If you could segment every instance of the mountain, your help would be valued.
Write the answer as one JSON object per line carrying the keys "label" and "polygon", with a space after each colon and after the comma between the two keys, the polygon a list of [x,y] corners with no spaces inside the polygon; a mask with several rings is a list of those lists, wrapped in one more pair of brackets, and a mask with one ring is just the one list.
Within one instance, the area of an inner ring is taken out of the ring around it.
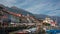
{"label": "mountain", "polygon": [[39,19],[43,19],[47,17],[49,15],[38,14],[34,14],[35,18]]}
{"label": "mountain", "polygon": [[[28,14],[31,16],[33,16],[33,14],[23,9],[18,8],[14,6],[12,7],[7,7],[1,4],[0,5],[0,9],[1,7],[5,8],[4,11],[6,8],[6,11],[13,12],[14,13],[21,14],[26,16]],[[10,20],[14,22],[19,22],[19,18],[11,15],[12,14],[6,14],[8,17],[8,19],[6,19],[7,20]],[[5,18],[4,20],[5,21]]]}
{"label": "mountain", "polygon": [[48,17],[54,20],[55,21],[57,21],[57,23],[60,23],[60,17],[58,16],[52,16],[41,14],[35,14],[35,16],[34,14],[35,18],[40,19],[46,19],[44,18]]}
{"label": "mountain", "polygon": [[5,8],[6,7],[2,4],[0,4],[0,6]]}
{"label": "mountain", "polygon": [[[7,7],[1,4],[0,5],[1,6],[5,8],[9,11],[20,14],[27,15],[28,14],[32,16],[35,16],[35,18],[40,19],[45,19],[47,17],[52,18],[50,19],[56,20],[59,24],[60,22],[60,17],[56,16],[52,16],[41,14],[33,14],[27,11],[20,8],[14,7],[16,6],[11,7]],[[10,15],[8,15],[9,17],[10,19]]]}
{"label": "mountain", "polygon": [[6,8],[10,11],[13,12],[24,15],[30,14],[29,15],[33,16],[33,14],[23,9],[18,8],[14,6],[10,8]]}
{"label": "mountain", "polygon": [[23,9],[18,8],[14,6],[10,7],[7,7],[1,4],[0,5],[1,7],[5,8],[9,11],[16,13],[22,14],[25,15],[29,14],[29,15],[33,16],[33,14]]}

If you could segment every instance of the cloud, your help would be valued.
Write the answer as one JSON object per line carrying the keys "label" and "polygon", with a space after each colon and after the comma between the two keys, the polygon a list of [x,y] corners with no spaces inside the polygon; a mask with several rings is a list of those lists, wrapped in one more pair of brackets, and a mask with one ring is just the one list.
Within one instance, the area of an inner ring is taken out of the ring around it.
{"label": "cloud", "polygon": [[60,16],[60,10],[57,10],[47,13],[47,15],[54,16]]}
{"label": "cloud", "polygon": [[35,5],[41,3],[39,1],[33,0],[25,0],[24,2],[16,6],[21,7],[27,9]]}
{"label": "cloud", "polygon": [[[37,14],[41,14],[52,15],[50,14],[55,15],[59,15],[60,13],[60,1],[56,0],[58,1],[54,0],[56,1],[49,0],[51,1],[46,0],[45,1],[35,5],[30,7],[25,10],[27,10],[33,13]],[[48,2],[47,3],[47,1],[48,1]]]}
{"label": "cloud", "polygon": [[40,4],[42,5],[38,4],[36,5],[26,9],[27,11],[34,12],[36,13],[37,11],[37,13],[42,11],[39,11],[46,5],[44,4]]}
{"label": "cloud", "polygon": [[41,14],[52,15],[50,14],[55,15],[59,15],[60,13],[60,0],[0,0],[0,4],[4,4],[5,6],[9,6],[9,7],[13,6],[17,6],[18,7],[26,10],[32,13],[37,14]]}
{"label": "cloud", "polygon": [[15,2],[16,4],[16,1],[14,0],[0,0],[0,4],[2,4],[6,6],[9,6],[10,7],[14,5]]}

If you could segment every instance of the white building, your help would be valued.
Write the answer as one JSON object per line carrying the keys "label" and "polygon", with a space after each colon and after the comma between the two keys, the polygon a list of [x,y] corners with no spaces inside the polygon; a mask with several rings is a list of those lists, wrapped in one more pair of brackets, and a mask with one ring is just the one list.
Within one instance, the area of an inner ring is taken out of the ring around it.
{"label": "white building", "polygon": [[52,26],[56,26],[56,23],[50,18],[45,18],[45,20],[43,20],[43,23],[47,23],[51,25]]}

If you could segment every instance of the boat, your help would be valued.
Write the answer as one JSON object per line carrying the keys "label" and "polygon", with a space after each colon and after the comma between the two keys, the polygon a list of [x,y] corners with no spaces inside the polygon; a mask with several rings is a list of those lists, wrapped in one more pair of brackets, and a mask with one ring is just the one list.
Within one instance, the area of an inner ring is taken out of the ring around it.
{"label": "boat", "polygon": [[46,30],[46,33],[49,34],[60,34],[60,30]]}

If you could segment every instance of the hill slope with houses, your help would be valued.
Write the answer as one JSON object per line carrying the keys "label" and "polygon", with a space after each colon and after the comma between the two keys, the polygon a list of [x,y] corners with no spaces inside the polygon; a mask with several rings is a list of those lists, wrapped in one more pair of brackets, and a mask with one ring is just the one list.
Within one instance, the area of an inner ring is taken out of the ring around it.
{"label": "hill slope with houses", "polygon": [[[57,23],[60,23],[60,17],[58,16],[51,16],[40,14],[33,14],[25,10],[15,7],[16,6],[11,7],[7,7],[1,4],[0,5],[1,6],[7,9],[7,11],[13,12],[19,14],[25,15],[25,17],[28,13],[30,16],[33,16],[37,19],[45,19],[47,16],[55,21],[57,21]],[[11,18],[10,14],[9,16],[8,14],[9,18]]]}

